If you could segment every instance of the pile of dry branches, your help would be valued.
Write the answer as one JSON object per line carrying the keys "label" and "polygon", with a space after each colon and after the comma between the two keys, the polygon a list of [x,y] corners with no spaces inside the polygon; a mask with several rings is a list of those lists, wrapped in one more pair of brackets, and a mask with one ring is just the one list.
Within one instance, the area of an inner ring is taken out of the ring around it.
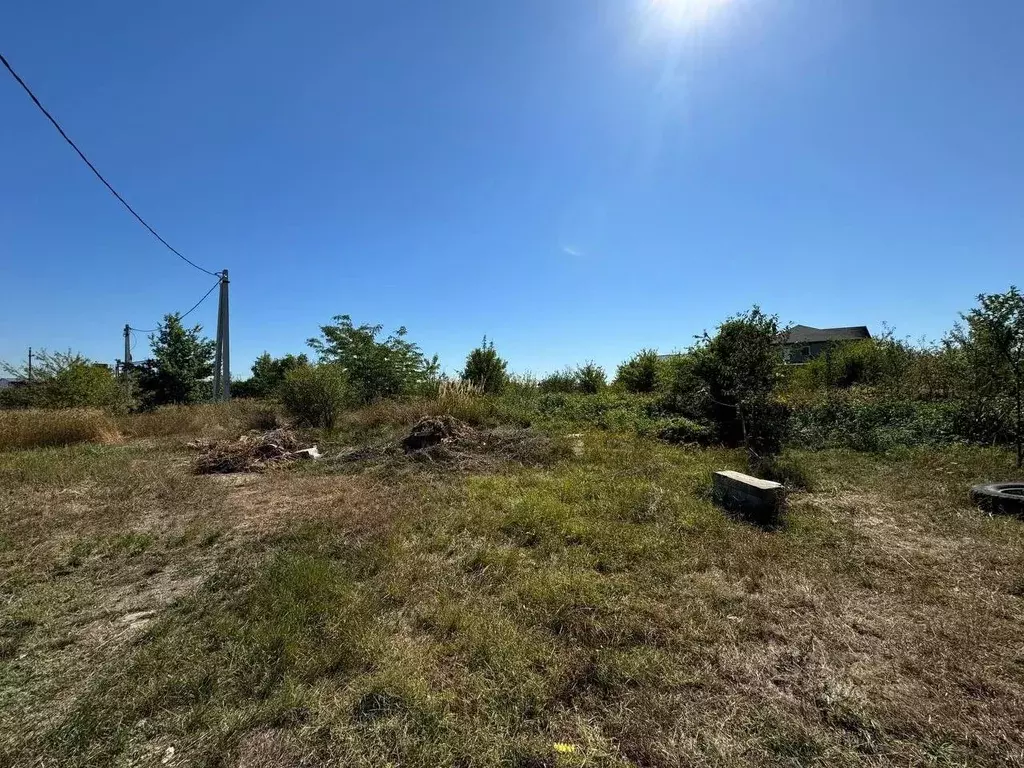
{"label": "pile of dry branches", "polygon": [[194,462],[194,471],[199,474],[221,474],[243,472],[259,472],[271,465],[292,461],[300,457],[300,444],[293,433],[283,428],[260,434],[254,433],[245,435],[234,441],[194,441],[188,446],[201,452]]}

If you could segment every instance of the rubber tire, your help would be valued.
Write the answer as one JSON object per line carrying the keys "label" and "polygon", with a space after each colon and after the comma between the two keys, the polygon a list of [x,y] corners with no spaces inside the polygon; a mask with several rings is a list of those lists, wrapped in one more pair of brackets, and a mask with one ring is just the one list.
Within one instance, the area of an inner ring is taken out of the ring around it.
{"label": "rubber tire", "polygon": [[1007,483],[992,483],[973,486],[970,491],[971,499],[984,510],[991,512],[1024,516],[1024,494],[1019,495],[1005,492],[1010,488],[1024,490],[1024,482],[1011,482]]}

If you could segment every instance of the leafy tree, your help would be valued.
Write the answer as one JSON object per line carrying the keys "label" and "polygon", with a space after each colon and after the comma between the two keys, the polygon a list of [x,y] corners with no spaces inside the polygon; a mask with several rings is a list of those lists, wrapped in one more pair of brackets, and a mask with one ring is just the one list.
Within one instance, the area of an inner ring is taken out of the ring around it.
{"label": "leafy tree", "polygon": [[643,349],[626,362],[619,366],[616,375],[616,383],[629,392],[636,393],[651,393],[656,390],[658,382],[658,374],[663,362],[655,349]]}
{"label": "leafy tree", "polygon": [[406,340],[407,331],[403,326],[383,340],[377,339],[383,329],[382,325],[368,325],[354,326],[349,315],[340,315],[333,318],[334,324],[320,327],[322,338],[308,339],[309,346],[317,352],[320,362],[338,364],[345,375],[353,397],[358,403],[368,403],[379,399],[407,395],[436,375],[439,367],[436,355],[431,360],[424,356],[419,346]]}
{"label": "leafy tree", "polygon": [[461,378],[478,386],[486,393],[501,393],[508,381],[507,362],[498,355],[494,347],[493,340],[489,344],[485,335],[480,347],[473,349],[467,357],[464,369],[461,374]]}
{"label": "leafy tree", "polygon": [[251,368],[252,375],[247,384],[247,393],[254,397],[271,397],[277,394],[288,373],[296,368],[309,365],[309,359],[305,354],[295,355],[289,353],[279,358],[273,358],[268,352],[264,352],[256,360]]}
{"label": "leafy tree", "polygon": [[720,325],[714,337],[704,334],[694,351],[694,374],[704,382],[711,405],[711,415],[718,428],[720,438],[727,442],[740,442],[753,453],[778,453],[788,425],[788,411],[774,396],[782,375],[782,359],[776,343],[779,334],[778,317],[764,314],[756,305],[749,312],[730,318]]}
{"label": "leafy tree", "polygon": [[137,367],[139,384],[144,400],[150,405],[176,404],[197,402],[209,397],[210,389],[204,382],[212,375],[215,342],[202,336],[202,328],[199,324],[189,329],[183,326],[178,314],[167,314],[156,332],[150,336],[153,359]]}
{"label": "leafy tree", "polygon": [[303,422],[311,426],[333,429],[338,416],[349,401],[351,393],[346,380],[346,375],[338,364],[322,363],[317,365],[306,365],[296,366],[286,373],[280,388],[281,399],[287,411]]}
{"label": "leafy tree", "polygon": [[950,338],[951,343],[960,349],[964,384],[962,389],[964,396],[973,399],[980,405],[1004,410],[1003,402],[1011,401],[1014,414],[1014,438],[1017,456],[1017,468],[1024,466],[1024,420],[1022,413],[1022,388],[1024,384],[1024,296],[1012,285],[1008,292],[1001,294],[982,294],[978,296],[979,306],[962,316],[967,327],[960,326],[953,331]]}

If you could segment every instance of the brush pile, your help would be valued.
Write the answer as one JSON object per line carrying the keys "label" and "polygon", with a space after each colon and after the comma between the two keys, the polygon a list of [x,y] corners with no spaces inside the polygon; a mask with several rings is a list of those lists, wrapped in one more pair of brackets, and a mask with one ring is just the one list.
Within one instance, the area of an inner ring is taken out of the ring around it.
{"label": "brush pile", "polygon": [[402,438],[374,445],[349,449],[331,459],[332,463],[400,470],[411,465],[425,465],[438,469],[468,472],[482,472],[495,471],[510,463],[526,465],[547,465],[559,458],[567,452],[546,436],[527,429],[503,427],[491,429],[478,429],[450,416],[424,416]]}
{"label": "brush pile", "polygon": [[408,454],[430,448],[439,445],[472,445],[480,441],[480,433],[468,425],[450,416],[444,416],[424,417],[413,426],[408,434],[402,441],[403,450]]}
{"label": "brush pile", "polygon": [[298,440],[293,433],[285,429],[278,429],[267,432],[246,434],[234,441],[193,441],[187,445],[200,452],[193,464],[196,474],[222,474],[244,472],[260,472],[273,465],[285,463],[304,458],[315,458],[319,456],[315,448],[301,448]]}

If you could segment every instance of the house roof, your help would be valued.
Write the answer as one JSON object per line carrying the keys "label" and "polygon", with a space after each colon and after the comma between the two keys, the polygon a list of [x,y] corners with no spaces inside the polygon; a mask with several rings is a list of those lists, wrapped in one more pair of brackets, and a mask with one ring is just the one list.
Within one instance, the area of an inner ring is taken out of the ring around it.
{"label": "house roof", "polygon": [[780,339],[781,343],[796,344],[807,344],[819,342],[842,341],[872,338],[866,326],[841,327],[822,329],[801,325],[796,325],[789,329],[788,333],[782,334]]}

